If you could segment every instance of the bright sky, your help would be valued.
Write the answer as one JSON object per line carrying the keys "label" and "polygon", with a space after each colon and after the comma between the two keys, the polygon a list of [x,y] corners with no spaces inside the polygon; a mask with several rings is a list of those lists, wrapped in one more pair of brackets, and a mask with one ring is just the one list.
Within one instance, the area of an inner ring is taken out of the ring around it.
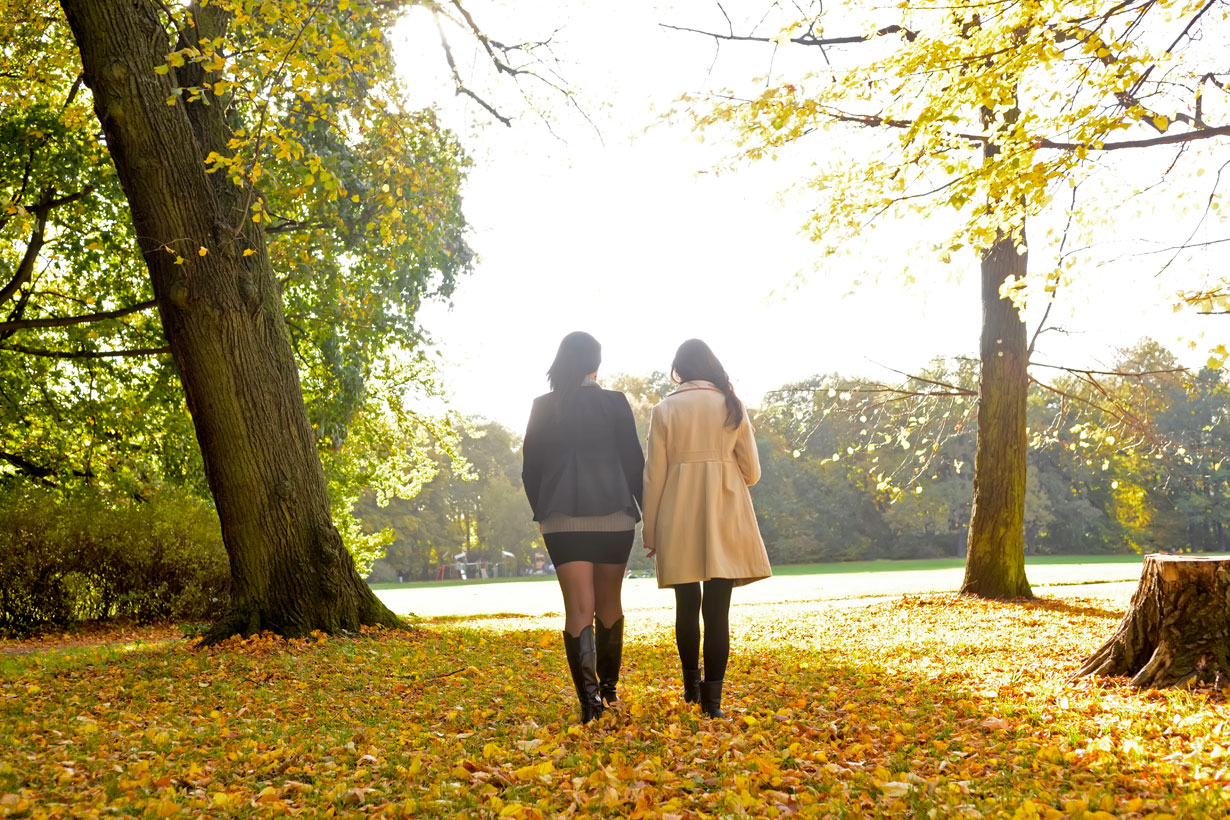
{"label": "bright sky", "polygon": [[[548,389],[545,373],[563,334],[586,329],[603,343],[603,373],[666,371],[678,343],[691,336],[707,340],[724,363],[739,393],[752,405],[784,383],[827,372],[895,379],[883,366],[909,371],[936,356],[976,355],[979,329],[978,260],[969,252],[947,265],[912,260],[917,283],[906,287],[899,276],[916,244],[936,225],[881,224],[843,258],[818,267],[819,249],[798,232],[806,217],[805,200],[780,193],[807,172],[807,162],[765,163],[714,176],[725,146],[698,142],[688,127],[664,125],[659,113],[681,94],[704,85],[715,51],[703,38],[662,30],[660,21],[701,27],[722,25],[708,4],[681,4],[686,10],[580,0],[558,14],[473,6],[477,21],[502,40],[553,35],[562,75],[602,134],[601,138],[556,95],[538,94],[562,140],[552,136],[509,85],[474,84],[507,112],[520,114],[512,129],[493,124],[473,102],[455,96],[429,16],[417,9],[402,27],[397,56],[419,104],[439,104],[445,123],[459,132],[475,161],[464,196],[478,267],[458,288],[451,305],[426,305],[421,318],[441,350],[441,372],[455,409],[523,430],[531,400]],[[1136,258],[1083,274],[1078,285],[1063,292],[1051,317],[1069,333],[1047,333],[1039,342],[1038,360],[1093,367],[1109,366],[1115,346],[1129,346],[1147,333],[1197,365],[1226,323],[1171,313],[1177,279],[1152,276],[1161,262]],[[717,68],[735,79],[766,73],[769,54],[763,47],[724,48]],[[454,52],[463,74],[484,63],[472,45],[454,37]],[[827,151],[857,151],[857,135],[824,147]],[[1156,213],[1123,219],[1156,225]],[[1176,243],[1191,230],[1176,224],[1171,232]]]}

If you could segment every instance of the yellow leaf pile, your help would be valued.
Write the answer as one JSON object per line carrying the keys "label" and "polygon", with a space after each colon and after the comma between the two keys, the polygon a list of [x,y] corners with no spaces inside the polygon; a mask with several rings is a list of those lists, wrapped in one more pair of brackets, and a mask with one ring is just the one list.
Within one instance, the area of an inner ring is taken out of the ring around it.
{"label": "yellow leaf pile", "polygon": [[710,721],[681,702],[669,611],[628,614],[622,705],[589,727],[575,725],[575,705],[554,620],[507,618],[429,624],[409,632],[289,641],[263,636],[204,650],[155,632],[150,643],[102,641],[92,646],[0,644],[0,816],[264,817],[288,814],[500,818],[877,817],[1121,818],[1222,817],[1230,804],[1230,708],[1217,691],[1134,692],[1118,682],[1065,683],[1065,677],[1114,627],[1122,613],[1096,600],[995,604],[940,596],[845,608],[817,604],[734,607],[734,651],[727,679],[727,720]]}

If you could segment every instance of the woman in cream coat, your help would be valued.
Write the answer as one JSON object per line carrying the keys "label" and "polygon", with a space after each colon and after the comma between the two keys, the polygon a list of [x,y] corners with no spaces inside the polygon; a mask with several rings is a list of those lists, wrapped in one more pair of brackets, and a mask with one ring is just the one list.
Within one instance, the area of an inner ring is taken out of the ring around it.
{"label": "woman in cream coat", "polygon": [[[682,668],[685,702],[700,702],[705,714],[721,718],[721,693],[729,652],[729,610],[731,589],[772,575],[748,488],[761,477],[753,431],[746,413],[719,361],[704,342],[693,338],[680,345],[672,365],[672,378],[682,384],[653,409],[648,439],[648,454],[644,474],[643,537],[648,554],[656,557],[658,587],[676,590],[676,639]],[[699,668],[701,613],[704,619],[704,676]]]}

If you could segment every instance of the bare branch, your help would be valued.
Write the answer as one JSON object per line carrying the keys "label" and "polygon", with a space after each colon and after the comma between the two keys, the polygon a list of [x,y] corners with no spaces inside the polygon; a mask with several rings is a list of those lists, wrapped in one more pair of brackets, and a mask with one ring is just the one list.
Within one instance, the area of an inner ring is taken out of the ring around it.
{"label": "bare branch", "polygon": [[[1037,340],[1046,327],[1047,320],[1056,300],[1060,282],[1056,281],[1050,292],[1048,303],[1043,315],[1030,340],[1027,350],[1026,361],[1031,359],[1035,351]],[[1081,183],[1076,183],[1071,190],[1071,200],[1063,234],[1057,253],[1059,259],[1064,259],[1064,251],[1069,235],[1076,208],[1077,194]]]}
{"label": "bare branch", "polygon": [[1219,239],[1195,243],[1185,243],[1181,245],[1175,246],[1149,251],[1144,251],[1137,255],[1141,256],[1154,255],[1164,253],[1168,253],[1172,251],[1204,247],[1230,242],[1230,238],[1223,238]]}
{"label": "bare branch", "polygon": [[[810,33],[797,37],[789,38],[788,42],[811,47],[821,47],[866,42],[878,37],[901,33],[906,42],[911,42],[917,37],[917,33],[898,25],[891,25],[880,29],[871,35],[858,35],[830,38],[819,38]],[[671,30],[705,36],[718,40],[780,44],[780,40],[771,37],[748,35],[725,34],[659,22],[660,27]]]}
{"label": "bare branch", "polygon": [[1110,371],[1081,368],[1074,368],[1065,366],[1034,362],[1030,362],[1030,366],[1058,370],[1078,375],[1100,375],[1140,379],[1148,376],[1182,374],[1191,375],[1191,370],[1182,367],[1143,371]]}
{"label": "bare branch", "polygon": [[[1189,33],[1194,26],[1212,6],[1216,4],[1217,0],[1206,0],[1202,7],[1191,18],[1183,30],[1167,48],[1163,54],[1170,54]],[[1129,97],[1134,97],[1143,86],[1157,65],[1152,63],[1140,76],[1127,93]]]}
{"label": "bare branch", "polygon": [[1179,256],[1204,224],[1212,208],[1223,173],[1230,165],[1230,159],[1218,169],[1204,209],[1199,219],[1186,239],[1175,249],[1173,254],[1155,275],[1155,277],[1161,276]]}
{"label": "bare branch", "polygon": [[[492,116],[507,127],[511,127],[512,123],[510,118],[501,114],[488,102],[467,87],[463,82],[438,14],[433,12],[433,19],[436,25],[443,51],[454,81],[456,94],[466,96],[475,101]],[[513,72],[495,57],[491,47],[485,39],[480,39],[498,70]],[[463,8],[462,11],[478,37],[478,31]]]}
{"label": "bare branch", "polygon": [[945,389],[954,391],[958,395],[977,395],[977,391],[973,391],[954,385],[929,379],[877,363],[873,363],[906,378]]}

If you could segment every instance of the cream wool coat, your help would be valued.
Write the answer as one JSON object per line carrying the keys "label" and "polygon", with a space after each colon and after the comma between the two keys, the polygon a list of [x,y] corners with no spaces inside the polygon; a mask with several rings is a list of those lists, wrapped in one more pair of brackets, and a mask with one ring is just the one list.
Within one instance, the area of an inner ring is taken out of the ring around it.
{"label": "cream wool coat", "polygon": [[687,381],[653,409],[648,437],[648,450],[644,478],[643,535],[646,546],[656,549],[656,569],[659,588],[725,577],[740,585],[771,576],[771,570],[763,541],[759,532],[748,487],[759,481],[760,469],[754,434],[746,414],[737,431],[725,426],[725,395],[710,381]]}

